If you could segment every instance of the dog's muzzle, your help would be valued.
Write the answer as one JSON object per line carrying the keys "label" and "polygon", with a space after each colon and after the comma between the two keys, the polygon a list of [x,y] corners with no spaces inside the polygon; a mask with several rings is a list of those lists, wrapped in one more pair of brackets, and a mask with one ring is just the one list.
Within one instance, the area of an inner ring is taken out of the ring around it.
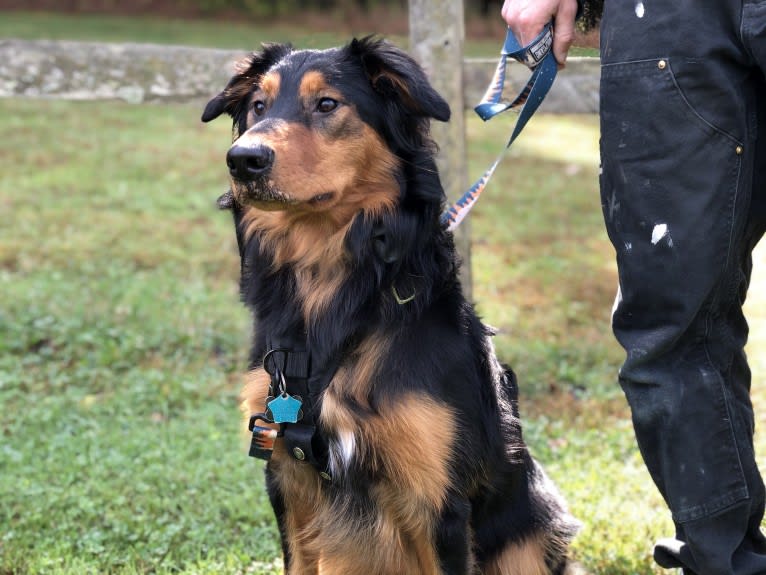
{"label": "dog's muzzle", "polygon": [[262,144],[255,144],[251,146],[245,146],[234,144],[229,150],[226,157],[226,162],[232,177],[237,180],[245,182],[253,180],[266,174],[271,168],[274,162],[274,150],[267,146]]}

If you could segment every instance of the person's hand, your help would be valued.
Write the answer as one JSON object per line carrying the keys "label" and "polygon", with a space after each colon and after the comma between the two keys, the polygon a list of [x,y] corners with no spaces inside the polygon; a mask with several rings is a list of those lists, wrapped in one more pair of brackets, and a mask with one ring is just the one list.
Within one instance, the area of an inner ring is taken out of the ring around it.
{"label": "person's hand", "polygon": [[577,0],[505,0],[501,12],[503,18],[520,44],[525,46],[539,35],[545,25],[555,17],[553,36],[553,53],[559,65],[564,67],[568,52],[574,39],[575,21],[578,8]]}

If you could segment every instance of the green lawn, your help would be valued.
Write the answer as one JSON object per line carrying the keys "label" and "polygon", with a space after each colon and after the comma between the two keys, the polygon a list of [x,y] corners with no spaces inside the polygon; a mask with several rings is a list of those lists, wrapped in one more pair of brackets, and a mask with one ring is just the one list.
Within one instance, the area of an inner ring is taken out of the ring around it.
{"label": "green lawn", "polygon": [[[236,399],[248,344],[249,318],[237,299],[238,262],[229,215],[215,210],[214,200],[227,184],[222,158],[230,135],[227,122],[200,125],[198,107],[4,100],[0,102],[0,154],[4,166],[0,199],[6,225],[0,226],[0,428],[0,573],[272,573],[279,546],[262,485],[260,464],[246,456]],[[609,334],[608,313],[615,281],[610,251],[601,227],[596,186],[596,120],[591,117],[541,117],[534,119],[495,178],[474,215],[476,299],[487,321],[499,327],[498,350],[520,373],[527,438],[586,525],[575,546],[576,555],[593,573],[633,575],[652,572],[648,555],[651,542],[668,527],[633,444],[626,410],[613,382],[620,355]],[[501,146],[508,125],[469,121],[471,173],[479,174]]]}

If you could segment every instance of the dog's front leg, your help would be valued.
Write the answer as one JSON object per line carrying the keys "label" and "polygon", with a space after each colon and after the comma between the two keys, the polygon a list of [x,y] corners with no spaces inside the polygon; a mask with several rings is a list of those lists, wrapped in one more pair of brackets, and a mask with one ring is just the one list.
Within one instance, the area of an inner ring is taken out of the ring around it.
{"label": "dog's front leg", "polygon": [[266,482],[267,491],[272,508],[276,518],[279,531],[283,555],[283,560],[286,571],[291,561],[290,547],[288,543],[288,536],[286,524],[286,514],[284,498],[280,490],[273,471],[267,466],[265,470]]}
{"label": "dog's front leg", "polygon": [[470,530],[469,525],[471,510],[470,502],[466,499],[455,494],[450,494],[443,508],[435,528],[436,548],[441,570],[444,575],[468,575],[472,573],[474,562],[470,542]]}
{"label": "dog's front leg", "polygon": [[306,526],[313,517],[313,511],[304,498],[296,497],[296,493],[285,494],[284,489],[280,487],[280,477],[272,468],[273,460],[266,468],[266,480],[267,490],[279,529],[283,554],[284,572],[288,575],[318,575],[318,555],[307,548],[307,544],[311,538],[307,537]]}

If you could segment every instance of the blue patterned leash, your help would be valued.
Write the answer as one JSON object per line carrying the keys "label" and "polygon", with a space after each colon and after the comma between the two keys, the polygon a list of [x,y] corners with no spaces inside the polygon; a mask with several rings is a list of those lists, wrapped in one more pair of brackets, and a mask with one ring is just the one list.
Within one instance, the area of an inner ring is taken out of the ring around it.
{"label": "blue patterned leash", "polygon": [[[518,118],[511,136],[504,149],[486,172],[453,204],[441,216],[441,222],[449,231],[453,231],[465,217],[478,199],[506,152],[544,99],[553,84],[558,69],[558,65],[552,50],[553,33],[551,22],[543,30],[529,45],[522,48],[509,28],[506,37],[500,59],[492,80],[482,100],[473,110],[485,121],[509,109],[520,109]],[[502,100],[508,56],[526,65],[532,70],[532,75],[524,88],[515,99],[509,102]]]}

